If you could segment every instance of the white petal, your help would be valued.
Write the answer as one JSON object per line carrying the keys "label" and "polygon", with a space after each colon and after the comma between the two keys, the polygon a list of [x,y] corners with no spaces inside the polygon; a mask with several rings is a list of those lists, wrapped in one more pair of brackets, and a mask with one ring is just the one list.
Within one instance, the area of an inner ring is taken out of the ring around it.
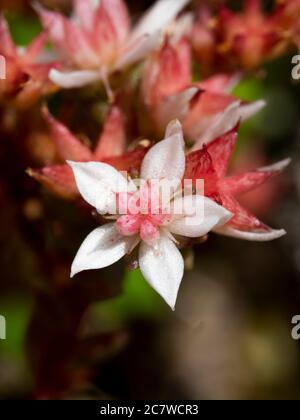
{"label": "white petal", "polygon": [[241,121],[244,121],[254,116],[263,109],[266,105],[266,101],[263,100],[259,100],[254,102],[246,104],[242,104],[240,108]]}
{"label": "white petal", "polygon": [[251,241],[256,241],[260,242],[271,241],[280,238],[285,235],[286,235],[286,231],[282,229],[280,230],[272,230],[269,232],[248,232],[242,231],[226,226],[227,227],[223,227],[215,229],[213,231],[221,235],[233,237],[239,239]]}
{"label": "white petal", "polygon": [[285,159],[272,165],[268,166],[258,169],[258,171],[263,172],[277,172],[282,171],[288,166],[289,166],[292,160],[293,159],[288,158],[286,159]]}
{"label": "white petal", "polygon": [[184,37],[190,37],[190,36],[192,32],[194,17],[193,13],[185,13],[184,15],[177,19],[167,32],[171,35],[171,42],[174,46],[175,45]]}
{"label": "white petal", "polygon": [[166,129],[165,136],[166,139],[175,135],[180,135],[182,138],[183,140],[183,136],[182,127],[180,122],[177,118],[169,123]]}
{"label": "white petal", "polygon": [[99,213],[105,214],[107,213],[116,214],[116,192],[126,192],[128,188],[128,183],[125,177],[113,167],[107,164],[99,162],[90,162],[86,163],[72,162],[67,162],[72,168],[78,189],[84,200],[97,209]]}
{"label": "white petal", "polygon": [[143,242],[141,243],[139,253],[139,264],[143,275],[149,283],[162,297],[174,311],[175,307],[178,291],[183,277],[184,269],[184,262],[181,254],[174,243],[170,239],[163,235],[162,234],[155,248],[150,246]]}
{"label": "white petal", "polygon": [[129,42],[129,43],[123,51],[114,68],[114,70],[119,70],[123,68],[131,65],[141,60],[145,57],[152,51],[156,48],[160,41],[161,37],[161,33],[158,31],[151,34],[146,34],[133,41]]}
{"label": "white petal", "polygon": [[135,237],[125,237],[120,235],[116,230],[115,223],[111,223],[98,228],[89,234],[82,244],[73,262],[71,270],[71,277],[80,272],[86,270],[101,269],[109,266],[120,260],[125,255],[131,251],[137,240]]}
{"label": "white petal", "polygon": [[183,120],[187,113],[189,109],[189,105],[191,100],[200,89],[197,87],[190,87],[177,94],[169,96],[167,99],[162,102],[158,109],[157,116],[157,120],[161,129],[163,129],[169,121],[176,119]]}
{"label": "white petal", "polygon": [[54,83],[61,87],[66,89],[77,88],[82,87],[95,82],[102,80],[102,75],[100,71],[91,71],[87,70],[67,72],[61,72],[55,69],[52,69],[49,74],[49,79]]}
{"label": "white petal", "polygon": [[214,228],[217,226],[222,226],[230,220],[233,215],[223,207],[217,204],[213,201],[203,196],[197,195],[189,195],[191,196],[181,197],[174,200],[174,210],[180,211],[182,209],[184,216],[182,217],[175,215],[175,219],[167,226],[168,230],[175,234],[193,238],[204,236]]}
{"label": "white petal", "polygon": [[141,171],[141,178],[147,180],[156,180],[164,178],[171,180],[181,180],[184,174],[185,168],[185,156],[183,135],[181,129],[178,133],[166,139],[161,141],[151,148],[143,160]]}
{"label": "white petal", "polygon": [[191,0],[158,0],[146,13],[138,23],[133,31],[132,37],[136,39],[140,36],[146,34],[151,34],[159,30],[164,30],[167,25],[174,19],[175,19],[178,14]]}
{"label": "white petal", "polygon": [[[228,106],[225,111],[220,114],[216,116],[215,121],[211,122],[210,127],[199,137],[194,146],[191,150],[197,150],[205,144],[207,144],[222,135],[228,132],[234,128],[239,122],[241,117],[240,106],[240,102],[236,101]],[[196,126],[194,130],[197,130]]]}
{"label": "white petal", "polygon": [[235,87],[239,84],[242,79],[243,76],[242,73],[238,72],[233,75],[228,82],[228,84],[225,88],[224,93],[230,94]]}

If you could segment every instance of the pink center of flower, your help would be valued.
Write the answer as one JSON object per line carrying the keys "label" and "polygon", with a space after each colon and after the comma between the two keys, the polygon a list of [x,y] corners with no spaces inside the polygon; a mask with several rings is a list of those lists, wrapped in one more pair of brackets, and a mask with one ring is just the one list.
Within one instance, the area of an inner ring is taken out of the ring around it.
{"label": "pink center of flower", "polygon": [[116,223],[117,228],[120,234],[126,236],[140,235],[141,239],[150,245],[154,245],[159,236],[160,227],[165,225],[170,221],[171,217],[170,215],[164,213],[159,194],[152,189],[148,183],[144,184],[137,193],[123,193],[118,194],[118,207],[121,214]]}

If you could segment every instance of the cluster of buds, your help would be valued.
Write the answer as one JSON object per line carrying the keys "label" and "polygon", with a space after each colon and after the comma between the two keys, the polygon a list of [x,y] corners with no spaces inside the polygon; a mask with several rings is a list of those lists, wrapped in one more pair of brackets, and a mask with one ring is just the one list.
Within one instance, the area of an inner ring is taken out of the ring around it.
{"label": "cluster of buds", "polygon": [[[93,148],[88,146],[43,105],[42,114],[49,128],[49,135],[57,152],[58,161],[37,169],[29,169],[29,174],[51,191],[65,199],[78,200],[82,198],[100,214],[103,224],[92,232],[83,243],[72,265],[72,276],[82,271],[107,267],[139,247],[138,256],[139,266],[145,278],[173,309],[184,270],[184,261],[179,249],[192,240],[204,238],[210,232],[256,241],[266,241],[278,238],[285,234],[285,230],[274,230],[263,223],[239,202],[239,196],[260,186],[287,166],[288,159],[274,165],[237,175],[227,175],[231,158],[237,141],[240,124],[260,111],[266,105],[263,99],[251,103],[243,101],[231,93],[241,78],[241,74],[216,72],[207,79],[195,80],[192,70],[195,58],[203,64],[203,69],[210,68],[219,60],[227,65],[230,61],[241,69],[257,68],[264,59],[276,56],[287,43],[287,24],[297,34],[294,8],[298,1],[288,1],[267,17],[260,8],[258,0],[247,0],[244,12],[237,14],[222,7],[216,18],[203,2],[195,13],[183,11],[189,6],[189,0],[158,0],[135,25],[131,25],[128,9],[123,0],[74,0],[72,13],[70,17],[34,4],[44,30],[26,49],[17,48],[12,40],[3,16],[0,22],[0,52],[7,61],[7,78],[0,82],[0,99],[19,107],[29,106],[41,98],[58,90],[90,88],[103,86],[107,95],[107,112],[98,141]],[[52,43],[52,51],[44,50],[46,40]],[[169,192],[165,198],[162,190],[166,184]],[[130,107],[123,105],[126,101],[131,103]]]}
{"label": "cluster of buds", "polygon": [[198,9],[193,31],[193,46],[197,58],[206,71],[211,71],[214,65],[218,64],[227,69],[243,69],[249,71],[259,68],[262,64],[283,54],[295,46],[300,47],[300,24],[299,20],[300,4],[299,0],[278,0],[272,10],[264,10],[264,2],[260,0],[245,0],[243,10],[236,12],[223,5],[213,10],[207,1],[202,1]]}

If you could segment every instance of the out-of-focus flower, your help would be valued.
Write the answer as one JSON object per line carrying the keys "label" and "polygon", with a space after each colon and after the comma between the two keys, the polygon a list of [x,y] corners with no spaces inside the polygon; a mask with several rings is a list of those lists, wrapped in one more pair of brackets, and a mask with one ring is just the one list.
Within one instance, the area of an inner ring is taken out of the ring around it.
{"label": "out-of-focus flower", "polygon": [[217,33],[216,35],[217,19],[213,16],[212,12],[207,3],[201,2],[195,14],[195,20],[193,25],[192,36],[191,42],[194,50],[196,59],[201,65],[201,70],[205,72],[211,71],[213,65],[215,64],[217,52]]}
{"label": "out-of-focus flower", "polygon": [[275,57],[280,54],[285,49],[287,44],[281,27],[278,23],[278,17],[276,9],[273,14],[265,14],[262,9],[262,5],[260,0],[245,0],[244,10],[240,13],[236,13],[225,7],[222,8],[219,15],[218,29],[222,42],[218,47],[218,53],[227,60],[231,61],[233,65],[240,65],[247,70],[251,70],[258,67],[267,60]]}
{"label": "out-of-focus flower", "polygon": [[46,42],[47,36],[43,33],[36,37],[27,48],[16,47],[11,37],[7,22],[3,16],[0,16],[0,55],[4,57],[3,64],[5,68],[5,78],[0,81],[0,100],[6,101],[10,101],[15,105],[19,107],[26,107],[30,106],[39,99],[42,95],[50,93],[55,87],[48,79],[48,74],[50,69],[57,65],[56,63],[43,61],[42,53]]}
{"label": "out-of-focus flower", "polygon": [[28,173],[54,193],[67,199],[73,199],[78,198],[79,194],[72,171],[65,161],[69,160],[81,162],[95,161],[104,162],[113,166],[117,169],[130,172],[139,170],[143,158],[146,152],[146,148],[140,147],[132,151],[126,153],[126,134],[124,118],[123,114],[117,105],[113,105],[107,115],[103,130],[100,135],[94,151],[91,150],[70,132],[67,127],[62,124],[55,119],[44,108],[44,115],[47,122],[51,133],[51,138],[55,145],[59,156],[63,162],[62,164],[46,166],[40,169],[29,169]]}
{"label": "out-of-focus flower", "polygon": [[64,88],[80,87],[93,82],[101,80],[108,86],[107,78],[112,73],[134,64],[143,58],[158,45],[162,32],[167,26],[187,4],[191,0],[159,0],[141,19],[134,28],[130,28],[130,20],[126,6],[123,0],[103,0],[99,1],[85,0],[75,0],[75,10],[73,18],[68,19],[60,13],[48,11],[40,6],[36,6],[44,27],[54,45],[62,54],[66,61],[66,72],[61,72],[54,69],[50,73],[49,78],[58,85]]}
{"label": "out-of-focus flower", "polygon": [[[175,235],[192,238],[202,237],[217,226],[223,226],[230,218],[232,214],[212,200],[201,195],[191,194],[184,196],[178,196],[176,186],[168,201],[162,201],[159,194],[153,194],[152,181],[162,182],[167,180],[180,186],[185,170],[185,159],[184,142],[181,127],[178,122],[173,122],[168,126],[165,139],[151,148],[144,158],[141,169],[141,182],[140,189],[128,182],[123,175],[107,164],[91,162],[85,163],[69,162],[73,170],[79,190],[85,200],[102,214],[112,214],[116,221],[97,228],[84,241],[72,265],[72,276],[84,270],[104,268],[116,262],[129,253],[139,244],[139,266],[145,278],[174,310],[180,284],[183,276],[184,266],[183,258],[176,245]],[[123,203],[126,197],[125,212],[121,215],[118,211],[112,213],[111,208],[116,209],[116,203]],[[139,211],[132,213],[133,202],[138,202]],[[182,209],[180,214],[173,209]]]}
{"label": "out-of-focus flower", "polygon": [[210,78],[197,83],[192,83],[191,58],[191,51],[190,44],[185,38],[173,43],[172,38],[168,38],[160,50],[155,52],[146,63],[143,75],[141,93],[142,100],[147,108],[158,132],[162,132],[168,121],[177,118],[182,122],[185,135],[187,139],[196,144],[195,147],[199,147],[235,127],[240,120],[244,120],[254,115],[265,105],[265,101],[258,101],[251,103],[245,103],[229,94],[239,79],[236,75],[219,74]]}
{"label": "out-of-focus flower", "polygon": [[260,221],[242,206],[238,201],[239,196],[252,190],[258,187],[264,183],[270,178],[279,173],[290,163],[289,159],[284,160],[272,166],[262,168],[239,175],[235,175],[226,177],[229,165],[237,139],[237,130],[231,130],[230,132],[216,139],[208,145],[188,155],[187,160],[185,176],[186,179],[204,179],[205,195],[215,200],[221,205],[228,209],[233,215],[232,219],[223,227],[215,229],[216,232],[237,238],[255,241],[266,241],[276,239],[287,233],[283,230],[273,230]]}
{"label": "out-of-focus flower", "polygon": [[279,5],[277,9],[276,17],[278,24],[284,32],[286,39],[290,40],[292,44],[296,44],[300,48],[300,0],[278,0]]}

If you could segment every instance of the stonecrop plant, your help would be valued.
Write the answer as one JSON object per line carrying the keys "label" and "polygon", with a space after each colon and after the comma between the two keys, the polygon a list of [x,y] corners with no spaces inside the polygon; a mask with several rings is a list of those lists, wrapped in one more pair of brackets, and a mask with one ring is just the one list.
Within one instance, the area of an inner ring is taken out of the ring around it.
{"label": "stonecrop plant", "polygon": [[[144,317],[161,321],[164,315],[174,323],[192,309],[191,294],[200,307],[205,299],[206,277],[212,261],[215,270],[212,279],[216,285],[217,300],[212,290],[207,306],[210,317],[219,304],[225,306],[212,320],[214,325],[226,310],[226,326],[236,315],[229,315],[226,293],[236,302],[242,294],[257,302],[248,291],[256,270],[262,270],[256,281],[269,297],[268,282],[277,269],[275,251],[293,241],[293,235],[283,238],[291,225],[286,218],[293,215],[292,203],[280,200],[290,183],[285,170],[291,162],[288,138],[296,124],[298,66],[300,42],[300,0],[34,0],[6,0],[0,4],[0,173],[1,219],[3,223],[4,265],[8,262],[9,276],[4,269],[1,293],[6,291],[6,277],[17,277],[12,289],[26,285],[30,302],[30,321],[26,333],[26,353],[34,383],[34,397],[40,399],[71,396],[96,384],[99,368],[108,355],[118,353],[129,343],[132,324],[143,325]],[[241,292],[236,298],[230,278],[239,283]],[[261,341],[255,336],[254,353],[268,356],[268,352],[255,350]],[[194,375],[198,376],[212,376],[196,369]],[[276,273],[284,278],[287,267]],[[241,341],[252,335],[243,331]],[[267,364],[259,359],[258,368]],[[277,240],[272,246],[262,243]],[[142,340],[149,331],[143,328]],[[111,364],[102,371],[110,373]],[[172,356],[176,364],[181,356]],[[175,350],[177,342],[169,341]]]}
{"label": "stonecrop plant", "polygon": [[[290,163],[289,159],[241,174],[231,173],[229,167],[243,122],[259,113],[267,104],[263,97],[248,103],[234,94],[235,89],[247,74],[256,72],[266,62],[299,44],[300,33],[299,24],[300,1],[280,1],[273,11],[264,10],[260,0],[245,0],[243,9],[237,12],[224,5],[219,6],[207,1],[191,2],[187,0],[158,0],[141,18],[131,17],[125,0],[74,0],[68,13],[50,9],[35,1],[33,6],[40,19],[43,30],[26,48],[15,45],[4,15],[0,20],[0,53],[6,60],[7,78],[0,81],[1,108],[14,110],[14,124],[18,125],[18,115],[34,108],[41,127],[47,125],[44,135],[52,152],[51,158],[42,154],[40,164],[27,170],[29,175],[59,197],[92,210],[99,225],[83,242],[70,268],[72,277],[85,270],[102,270],[130,254],[135,260],[134,268],[140,268],[145,279],[174,310],[178,292],[184,273],[185,261],[183,255],[185,248],[206,239],[211,232],[251,241],[267,241],[280,238],[286,233],[284,229],[271,229],[240,203],[240,195],[255,189],[282,171]],[[84,109],[84,122],[79,133],[68,123],[74,97],[77,107]],[[95,114],[100,134],[95,142],[90,125],[95,123]]]}

